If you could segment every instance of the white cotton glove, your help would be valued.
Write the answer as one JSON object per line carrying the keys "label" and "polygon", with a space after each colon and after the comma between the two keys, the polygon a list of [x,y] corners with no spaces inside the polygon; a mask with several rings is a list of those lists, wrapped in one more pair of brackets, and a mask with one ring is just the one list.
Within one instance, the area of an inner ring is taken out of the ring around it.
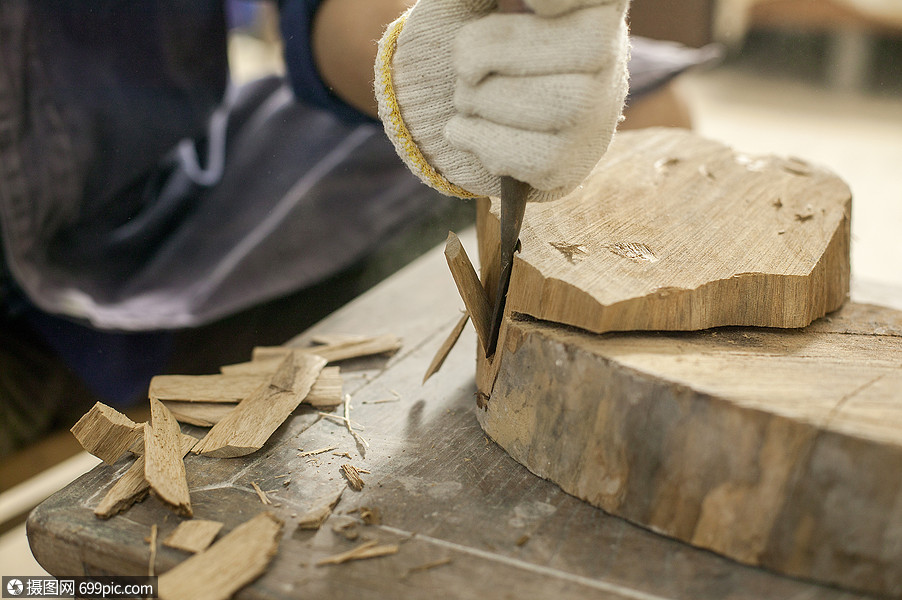
{"label": "white cotton glove", "polygon": [[621,114],[627,90],[628,34],[625,19],[628,0],[524,0],[535,14],[498,14],[495,0],[422,0],[390,26],[380,42],[375,69],[379,115],[402,160],[424,181],[444,193],[464,197],[500,195],[500,176],[508,175],[532,185],[530,200],[548,200],[563,196],[581,183],[607,149]]}

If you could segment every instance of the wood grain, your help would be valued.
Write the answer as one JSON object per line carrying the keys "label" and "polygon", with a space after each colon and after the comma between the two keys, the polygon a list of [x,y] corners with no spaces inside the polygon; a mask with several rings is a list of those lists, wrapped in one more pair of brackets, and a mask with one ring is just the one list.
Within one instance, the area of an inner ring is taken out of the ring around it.
{"label": "wood grain", "polygon": [[[507,303],[508,311],[596,332],[642,330],[696,330],[717,326],[742,325],[777,327],[802,327],[840,306],[849,292],[851,192],[836,175],[795,158],[747,155],[679,129],[650,129],[620,134],[597,168],[577,191],[556,202],[530,204],[521,231],[522,252],[516,256]],[[493,207],[482,228],[497,228],[497,202]]]}
{"label": "wood grain", "polygon": [[276,430],[298,406],[307,394],[326,363],[326,359],[313,354],[297,353],[290,353],[282,359],[287,363],[296,365],[296,377],[289,392],[266,383],[262,384],[255,392],[241,402],[227,415],[214,426],[210,430],[194,449],[196,453],[215,458],[232,458],[246,455],[259,450]]}
{"label": "wood grain", "polygon": [[902,311],[853,304],[803,330],[732,328],[689,333],[628,333],[596,335],[546,323],[518,320],[509,323],[494,393],[478,419],[489,436],[532,471],[594,505],[653,530],[749,564],[765,566],[780,572],[885,595],[902,594],[902,544],[897,543],[902,513]]}
{"label": "wood grain", "polygon": [[161,576],[158,581],[158,596],[164,600],[180,600],[189,598],[193,600],[225,600],[264,573],[278,546],[283,522],[268,512],[264,512],[236,528],[208,549],[189,558]]}
{"label": "wood grain", "polygon": [[85,450],[108,464],[113,464],[134,444],[142,439],[143,433],[143,427],[136,423],[120,412],[102,403],[97,402],[70,430]]}
{"label": "wood grain", "polygon": [[158,400],[151,398],[150,402],[151,412],[151,423],[144,423],[145,450],[144,455],[144,476],[148,483],[152,492],[162,501],[178,513],[189,517],[193,514],[187,480],[186,471],[181,450],[181,434],[178,423],[169,410]]}

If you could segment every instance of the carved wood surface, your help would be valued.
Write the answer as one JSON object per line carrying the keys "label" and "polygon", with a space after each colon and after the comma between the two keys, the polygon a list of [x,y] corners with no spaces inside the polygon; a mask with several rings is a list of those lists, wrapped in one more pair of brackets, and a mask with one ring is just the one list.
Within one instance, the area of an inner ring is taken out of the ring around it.
{"label": "carved wood surface", "polygon": [[[794,158],[750,156],[680,129],[652,129],[618,134],[613,146],[580,189],[558,201],[528,205],[521,234],[522,251],[516,255],[506,310],[595,332],[643,330],[694,330],[726,325],[802,327],[840,306],[849,292],[851,192],[838,176]],[[486,250],[495,246],[497,223],[498,203],[481,220],[481,262],[486,265]]]}

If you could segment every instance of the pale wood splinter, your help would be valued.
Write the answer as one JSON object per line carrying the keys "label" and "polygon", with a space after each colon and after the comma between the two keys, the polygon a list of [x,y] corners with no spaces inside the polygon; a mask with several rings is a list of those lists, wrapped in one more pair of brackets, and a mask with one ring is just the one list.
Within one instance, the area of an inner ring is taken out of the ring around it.
{"label": "pale wood splinter", "polygon": [[486,348],[490,335],[492,315],[492,305],[486,292],[475,271],[472,264],[457,235],[452,232],[449,232],[445,248],[445,256],[458,290],[473,323],[483,349]]}
{"label": "pale wood splinter", "polygon": [[159,597],[163,600],[225,600],[263,574],[277,550],[282,530],[283,522],[268,512],[264,512],[239,526],[205,550],[188,558],[160,577],[158,583]]}
{"label": "pale wood splinter", "polygon": [[[150,487],[145,477],[145,458],[143,452],[110,489],[94,510],[95,515],[100,518],[106,519],[126,510],[134,504],[141,501],[148,494]],[[183,458],[198,440],[190,435],[180,434],[180,454]]]}
{"label": "pale wood splinter", "polygon": [[151,423],[144,424],[145,432],[144,475],[153,493],[162,501],[184,516],[193,516],[185,467],[182,457],[179,425],[168,409],[159,400],[151,399]]}
{"label": "pale wood splinter", "polygon": [[283,357],[283,364],[296,364],[296,377],[289,392],[268,384],[263,384],[252,394],[238,404],[236,408],[210,429],[206,436],[199,442],[194,451],[205,456],[221,458],[229,458],[247,455],[260,449],[277,429],[298,406],[310,390],[314,382],[326,364],[326,360],[316,355],[291,353]]}
{"label": "pale wood splinter", "polygon": [[192,519],[181,523],[174,531],[163,540],[163,545],[193,553],[198,553],[209,547],[223,526],[222,522],[200,519]]}
{"label": "pale wood splinter", "polygon": [[113,464],[134,444],[142,439],[143,433],[143,427],[130,419],[125,415],[105,404],[97,402],[70,430],[85,450],[108,464]]}

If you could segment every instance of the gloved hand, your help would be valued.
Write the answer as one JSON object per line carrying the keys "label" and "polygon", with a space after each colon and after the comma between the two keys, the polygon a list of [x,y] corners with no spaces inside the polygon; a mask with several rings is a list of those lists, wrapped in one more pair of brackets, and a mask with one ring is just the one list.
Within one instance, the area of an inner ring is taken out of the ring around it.
{"label": "gloved hand", "polygon": [[531,201],[559,198],[580,184],[607,149],[622,111],[627,89],[628,34],[625,19],[628,0],[523,0],[535,13],[497,13],[495,0],[422,0],[388,27],[380,43],[375,69],[379,115],[402,160],[425,182],[446,194],[466,197],[500,195],[500,176],[508,175],[532,185]]}

